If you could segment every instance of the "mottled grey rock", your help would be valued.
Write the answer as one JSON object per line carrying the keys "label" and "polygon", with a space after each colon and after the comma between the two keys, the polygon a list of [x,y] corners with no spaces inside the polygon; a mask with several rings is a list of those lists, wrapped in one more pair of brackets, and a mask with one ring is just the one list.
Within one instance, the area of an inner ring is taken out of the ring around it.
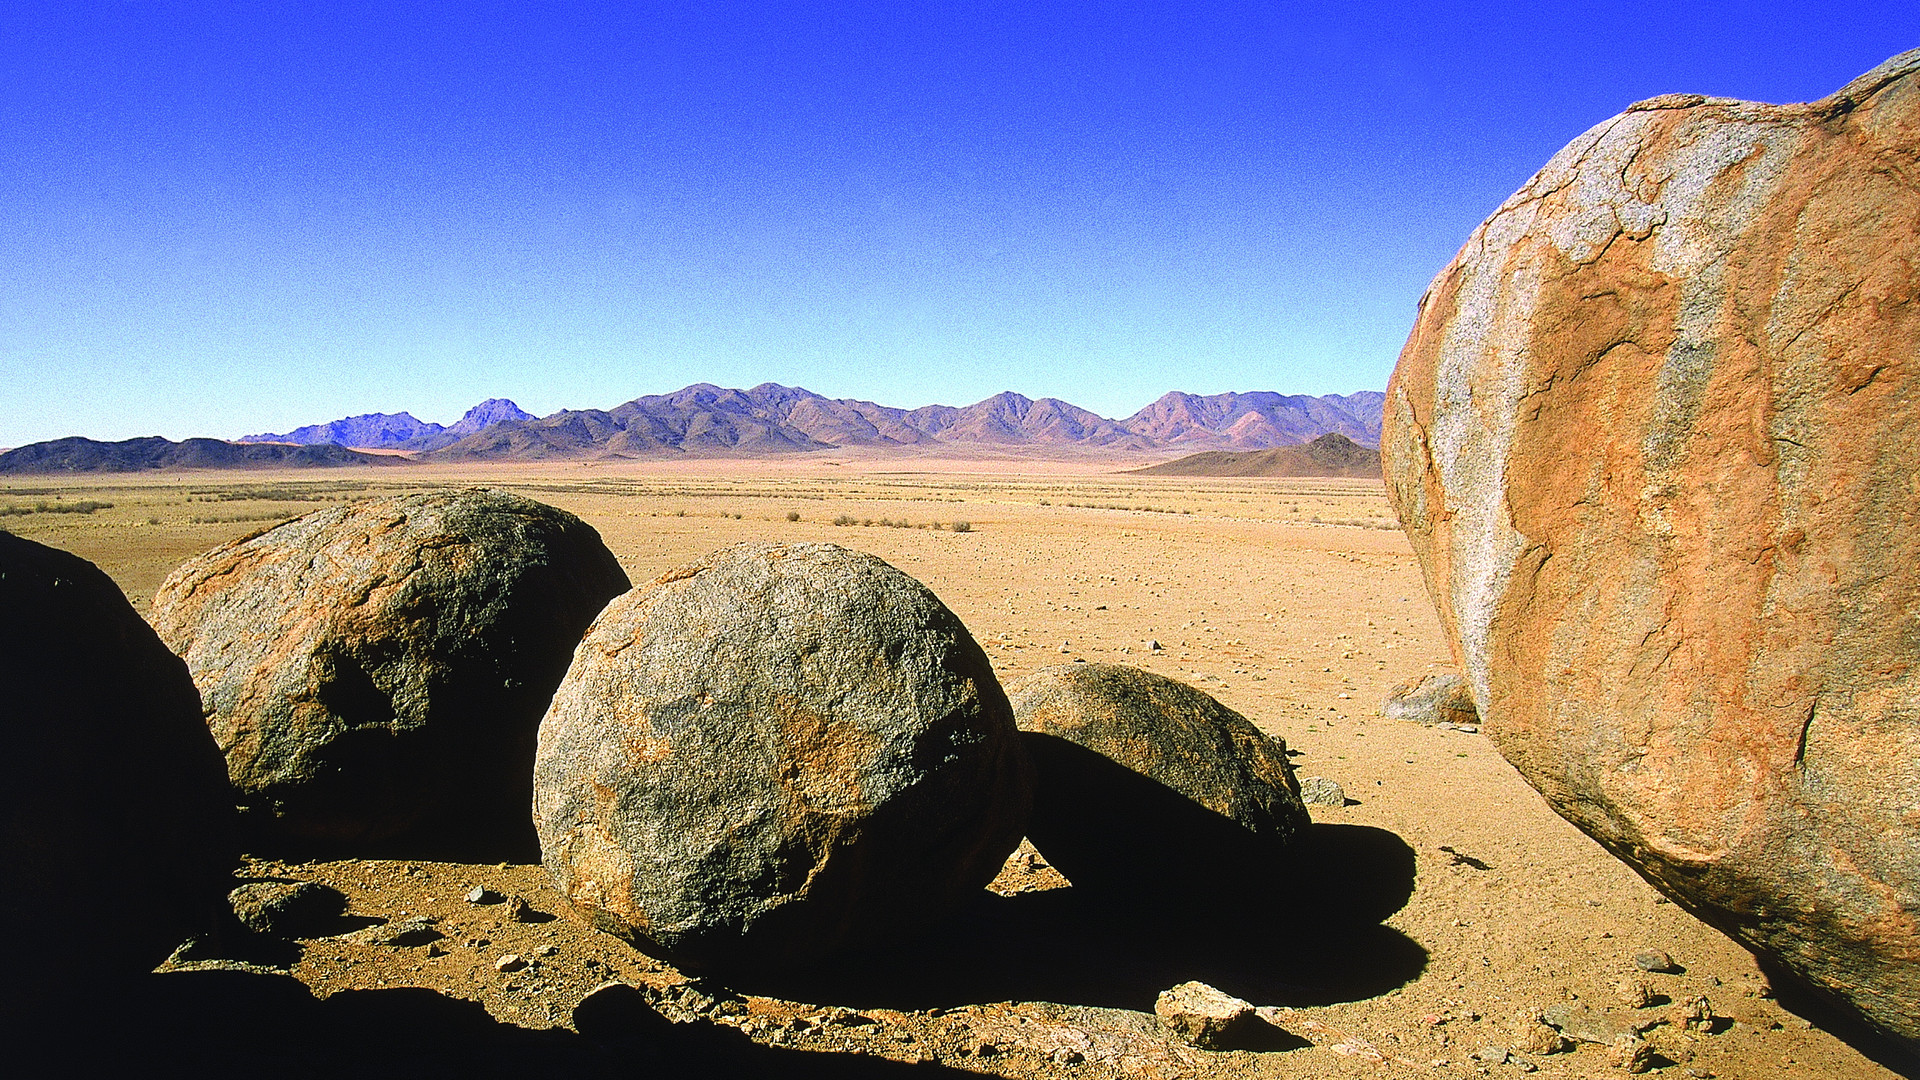
{"label": "mottled grey rock", "polygon": [[526,814],[536,726],[582,632],[607,600],[628,588],[626,576],[593,529],[565,512],[505,492],[477,489],[389,498],[326,509],[222,546],[183,564],[154,597],[152,620],[165,642],[184,657],[203,696],[206,720],[222,750],[254,845],[263,849],[457,855],[475,861],[530,855],[534,845]]}
{"label": "mottled grey rock", "polygon": [[1633,961],[1635,966],[1641,970],[1653,973],[1675,973],[1681,970],[1668,953],[1661,950],[1646,950],[1634,954]]}
{"label": "mottled grey rock", "polygon": [[1344,806],[1346,801],[1344,789],[1336,782],[1323,777],[1300,777],[1299,782],[1301,800],[1309,805]]}
{"label": "mottled grey rock", "polygon": [[1386,718],[1428,725],[1457,725],[1477,731],[1478,716],[1470,688],[1458,674],[1428,674],[1417,680],[1396,685],[1379,707],[1379,714]]}
{"label": "mottled grey rock", "polygon": [[436,929],[437,918],[430,916],[415,916],[369,928],[355,935],[358,940],[367,944],[401,948],[410,948],[428,944],[441,939],[444,935]]}
{"label": "mottled grey rock", "polygon": [[347,898],[337,890],[319,883],[300,881],[258,881],[241,885],[229,893],[228,900],[239,922],[254,932],[286,938],[322,936],[335,927],[347,908]]}
{"label": "mottled grey rock", "polygon": [[958,620],[924,586],[878,559],[828,544],[733,546],[652,582],[610,605],[588,633],[540,728],[533,807],[545,864],[565,896],[593,923],[686,967],[774,967],[931,926],[952,906],[984,889],[1023,836],[1031,797],[1031,777],[1005,697],[984,655]]}
{"label": "mottled grey rock", "polygon": [[1146,671],[1120,665],[1090,664],[1045,668],[1012,687],[1010,696],[1038,775],[1030,839],[1075,886],[1148,901],[1154,893],[1185,892],[1200,901],[1226,880],[1276,871],[1280,857],[1310,825],[1282,740],[1264,734],[1245,718],[1197,689]]}
{"label": "mottled grey rock", "polygon": [[0,531],[0,683],[6,690],[0,717],[0,901],[0,924],[10,928],[8,958],[21,976],[0,987],[0,1009],[20,994],[57,1008],[69,992],[95,993],[103,981],[147,973],[189,935],[215,925],[237,856],[231,799],[218,751],[200,718],[200,702],[184,664],[168,651],[104,572],[74,555]]}
{"label": "mottled grey rock", "polygon": [[1168,1029],[1183,1040],[1202,1049],[1217,1050],[1231,1048],[1260,1022],[1251,1004],[1199,981],[1190,981],[1161,992],[1156,998],[1154,1012]]}
{"label": "mottled grey rock", "polygon": [[507,899],[505,895],[484,886],[476,885],[464,896],[466,902],[478,905],[488,905],[502,903]]}

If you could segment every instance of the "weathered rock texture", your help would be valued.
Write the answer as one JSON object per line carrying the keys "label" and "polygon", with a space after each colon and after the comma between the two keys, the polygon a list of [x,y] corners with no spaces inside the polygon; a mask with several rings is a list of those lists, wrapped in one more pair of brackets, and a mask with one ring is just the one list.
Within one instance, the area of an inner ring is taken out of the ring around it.
{"label": "weathered rock texture", "polygon": [[148,972],[191,933],[211,927],[237,858],[231,800],[217,748],[200,719],[199,701],[184,664],[163,645],[104,572],[70,554],[0,531],[0,682],[7,690],[0,720],[7,749],[0,764],[0,924],[13,928],[7,951],[15,971],[0,997],[38,996],[50,988]]}
{"label": "weathered rock texture", "polygon": [[983,652],[956,618],[921,584],[880,560],[827,544],[750,544],[729,547],[610,604],[586,637],[541,726],[533,808],[546,867],[575,906],[598,926],[692,967],[775,967],[925,927],[990,882],[1024,834],[1032,785],[1009,706]]}
{"label": "weathered rock texture", "polygon": [[1417,680],[1396,685],[1381,705],[1379,711],[1383,717],[1431,726],[1444,723],[1461,724],[1476,724],[1478,720],[1471,689],[1458,674],[1429,674]]}
{"label": "weathered rock texture", "polygon": [[526,809],[538,722],[584,630],[605,603],[628,587],[628,579],[594,530],[570,514],[503,491],[475,490],[394,497],[323,510],[220,547],[185,563],[160,587],[151,617],[163,640],[188,662],[255,845],[282,848],[457,855],[476,859],[530,856],[535,846]]}
{"label": "weathered rock texture", "polygon": [[1821,102],[1783,107],[1680,95],[1643,102],[1576,139],[1478,229],[1430,288],[1390,386],[1383,448],[1389,485],[1489,734],[1556,809],[1701,917],[1851,1004],[1884,1029],[1920,1041],[1920,611],[1920,497],[1920,266],[1920,50],[1901,55]]}
{"label": "weathered rock texture", "polygon": [[1009,696],[1039,773],[1031,835],[1034,845],[1077,886],[1145,896],[1189,882],[1210,893],[1225,876],[1274,868],[1277,859],[1307,828],[1309,821],[1282,741],[1264,734],[1247,719],[1196,688],[1122,664],[1070,664],[1037,671],[1013,687]]}
{"label": "weathered rock texture", "polygon": [[1205,983],[1190,981],[1161,992],[1155,1000],[1155,1014],[1166,1027],[1185,1041],[1199,1048],[1214,1050],[1226,1049],[1245,1039],[1248,1031],[1264,1025],[1250,1003],[1227,994]]}

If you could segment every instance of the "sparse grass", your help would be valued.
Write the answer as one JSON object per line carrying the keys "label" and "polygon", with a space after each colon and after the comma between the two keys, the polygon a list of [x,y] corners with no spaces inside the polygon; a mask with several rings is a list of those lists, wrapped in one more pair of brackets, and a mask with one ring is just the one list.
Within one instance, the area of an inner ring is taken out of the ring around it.
{"label": "sparse grass", "polygon": [[786,513],[785,518],[788,522],[797,522],[801,520],[801,516],[797,510],[791,510]]}
{"label": "sparse grass", "polygon": [[968,533],[972,531],[972,525],[966,521],[956,521],[952,523],[952,531],[959,533]]}
{"label": "sparse grass", "polygon": [[10,505],[0,508],[0,516],[22,516],[38,513],[65,514],[83,514],[90,515],[100,510],[112,508],[114,504],[109,502],[84,500],[71,503],[58,502],[54,503],[38,502],[32,506]]}

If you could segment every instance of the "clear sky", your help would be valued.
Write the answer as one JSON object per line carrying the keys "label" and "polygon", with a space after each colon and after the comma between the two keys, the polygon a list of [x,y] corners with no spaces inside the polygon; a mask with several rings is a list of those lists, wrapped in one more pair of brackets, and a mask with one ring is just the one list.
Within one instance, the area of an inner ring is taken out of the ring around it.
{"label": "clear sky", "polygon": [[702,380],[740,388],[769,380],[893,405],[964,404],[1007,388],[1123,417],[1167,390],[1323,393],[1383,388],[1423,287],[1482,218],[1569,139],[1637,99],[1672,91],[1792,102],[1820,97],[1920,39],[1920,4],[1582,3],[873,3],[565,3],[57,2],[0,4],[0,447],[60,436],[244,435],[365,412],[406,410],[443,424],[483,397],[508,396],[532,412],[606,406]]}

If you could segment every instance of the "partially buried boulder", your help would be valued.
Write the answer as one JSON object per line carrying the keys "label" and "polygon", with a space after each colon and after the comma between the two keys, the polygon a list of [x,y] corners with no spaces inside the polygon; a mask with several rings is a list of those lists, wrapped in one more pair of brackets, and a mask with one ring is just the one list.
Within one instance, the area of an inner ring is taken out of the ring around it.
{"label": "partially buried boulder", "polygon": [[1149,672],[1121,665],[1073,664],[1038,671],[1010,689],[1011,701],[1038,773],[1031,833],[1034,845],[1076,886],[1149,901],[1171,891],[1224,901],[1246,894],[1219,887],[1227,881],[1264,888],[1281,870],[1281,857],[1310,825],[1282,740],[1264,734],[1247,719],[1200,690]]}
{"label": "partially buried boulder", "polygon": [[749,544],[726,549],[636,590],[608,607],[586,637],[542,724],[535,776],[535,814],[545,865],[569,900],[597,926],[694,968],[771,968],[806,960],[856,942],[880,944],[930,926],[963,899],[979,895],[1024,834],[1031,780],[1007,702],[984,654],[955,616],[924,586],[878,559],[828,544]]}
{"label": "partially buried boulder", "polygon": [[14,972],[0,991],[11,1021],[16,995],[38,999],[84,984],[96,990],[106,981],[149,972],[191,933],[213,926],[236,859],[231,799],[217,748],[201,720],[199,700],[184,664],[163,645],[106,574],[76,556],[0,531],[0,684],[7,688],[0,721],[6,749],[0,764],[0,922],[9,929],[8,957]]}
{"label": "partially buried boulder", "polygon": [[537,724],[582,633],[606,601],[628,588],[628,579],[594,530],[571,514],[504,492],[478,489],[387,498],[323,510],[222,546],[183,564],[154,597],[152,620],[167,644],[184,657],[203,697],[206,719],[226,759],[251,844],[264,850],[494,859],[530,857],[535,849],[527,808]]}
{"label": "partially buried boulder", "polygon": [[1381,704],[1379,711],[1384,718],[1411,722],[1429,726],[1443,724],[1477,724],[1478,718],[1470,687],[1458,674],[1428,674],[1417,680],[1395,686]]}
{"label": "partially buried boulder", "polygon": [[1897,57],[1818,103],[1780,106],[1676,95],[1641,103],[1581,135],[1481,226],[1430,288],[1388,390],[1383,447],[1391,496],[1412,541],[1489,735],[1553,807],[1692,911],[1913,1045],[1920,1041],[1920,625],[1920,498],[1920,184],[1920,50]]}

